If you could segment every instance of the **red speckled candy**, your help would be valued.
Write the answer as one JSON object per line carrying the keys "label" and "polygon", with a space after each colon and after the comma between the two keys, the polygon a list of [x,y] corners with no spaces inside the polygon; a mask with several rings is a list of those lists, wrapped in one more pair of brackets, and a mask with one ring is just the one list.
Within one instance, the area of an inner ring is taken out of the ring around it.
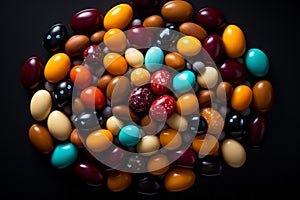
{"label": "red speckled candy", "polygon": [[169,72],[165,70],[159,70],[155,72],[154,72],[151,77],[150,82],[150,87],[153,93],[157,95],[161,95],[166,93],[167,92],[168,92],[171,82],[171,78],[172,78]]}
{"label": "red speckled candy", "polygon": [[33,56],[33,57],[28,58],[23,65],[22,69],[21,70],[20,79],[23,85],[28,88],[33,89],[38,86],[38,85],[42,80],[44,76],[43,77],[44,66],[41,61],[38,57]]}
{"label": "red speckled candy", "polygon": [[158,121],[163,121],[165,120],[173,114],[176,108],[176,102],[174,98],[172,96],[168,95],[163,95],[159,97],[152,103],[152,104],[150,108],[150,116],[154,119]]}

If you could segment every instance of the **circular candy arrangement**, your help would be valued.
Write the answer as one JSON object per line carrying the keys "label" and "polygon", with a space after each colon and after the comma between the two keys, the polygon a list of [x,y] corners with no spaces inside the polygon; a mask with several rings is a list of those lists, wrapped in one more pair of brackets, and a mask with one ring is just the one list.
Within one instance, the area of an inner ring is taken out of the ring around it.
{"label": "circular candy arrangement", "polygon": [[255,48],[247,49],[245,35],[240,26],[227,22],[221,10],[208,7],[196,11],[188,1],[169,1],[165,3],[159,0],[131,0],[130,2],[117,4],[104,13],[94,8],[80,10],[70,18],[70,27],[74,33],[69,34],[66,25],[59,23],[52,25],[45,35],[42,45],[49,53],[49,59],[44,61],[34,56],[27,59],[21,70],[21,82],[32,94],[30,105],[30,113],[34,121],[28,131],[30,142],[40,153],[51,155],[51,164],[58,169],[71,169],[78,178],[91,185],[104,186],[114,192],[121,192],[133,186],[140,194],[157,194],[164,190],[172,193],[187,190],[192,187],[199,176],[216,176],[221,174],[224,165],[234,168],[242,167],[246,162],[246,147],[255,148],[264,144],[267,122],[266,115],[273,105],[274,99],[274,91],[271,83],[266,79],[269,69],[268,57],[261,49]]}

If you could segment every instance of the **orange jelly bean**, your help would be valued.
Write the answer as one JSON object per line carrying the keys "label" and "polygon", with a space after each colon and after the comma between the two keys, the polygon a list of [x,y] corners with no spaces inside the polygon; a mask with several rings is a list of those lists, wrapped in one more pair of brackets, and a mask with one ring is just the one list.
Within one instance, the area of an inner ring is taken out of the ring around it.
{"label": "orange jelly bean", "polygon": [[251,103],[252,99],[252,91],[250,87],[245,85],[238,85],[234,90],[232,94],[231,101],[231,105],[234,110],[238,111],[242,111],[246,109]]}
{"label": "orange jelly bean", "polygon": [[181,146],[182,142],[182,138],[180,134],[180,133],[173,129],[165,129],[160,132],[159,139],[160,142],[163,147],[169,150],[174,150]]}
{"label": "orange jelly bean", "polygon": [[45,66],[44,73],[45,78],[48,82],[55,83],[60,81],[65,78],[68,74],[70,69],[71,63],[71,61],[68,55],[64,53],[56,53],[58,54],[54,54],[47,62]]}
{"label": "orange jelly bean", "polygon": [[127,70],[128,66],[125,58],[121,55],[117,53],[112,53],[114,52],[106,54],[103,60],[103,62],[104,66],[109,73],[113,75],[123,75]]}
{"label": "orange jelly bean", "polygon": [[197,55],[200,51],[202,47],[201,42],[196,38],[192,36],[184,36],[180,38],[177,43],[177,49],[179,53],[185,56],[193,56]]}
{"label": "orange jelly bean", "polygon": [[119,192],[123,191],[128,188],[132,181],[132,176],[130,173],[121,171],[114,170],[109,173],[107,179],[107,185],[108,189],[114,192]]}
{"label": "orange jelly bean", "polygon": [[166,155],[162,154],[155,154],[148,160],[147,164],[147,168],[150,173],[154,175],[161,175],[168,171],[169,167],[169,161]]}
{"label": "orange jelly bean", "polygon": [[89,134],[87,138],[86,139],[86,144],[89,149],[95,152],[101,152],[105,150],[110,147],[112,143],[113,137],[112,133],[109,130],[105,129],[99,129],[101,130],[96,130]]}
{"label": "orange jelly bean", "polygon": [[245,36],[241,28],[236,25],[230,24],[225,29],[223,33],[222,38],[224,46],[225,53],[230,57],[232,58],[236,58],[241,57],[244,53],[246,49],[246,41]]}
{"label": "orange jelly bean", "polygon": [[105,45],[112,51],[120,52],[125,50],[127,43],[126,36],[123,31],[117,28],[111,28],[113,29],[109,29],[104,35],[104,39],[103,40]]}
{"label": "orange jelly bean", "polygon": [[105,15],[103,20],[103,24],[106,30],[108,30],[112,28],[117,28],[122,29],[126,27],[131,21],[133,17],[133,11],[132,7],[128,4],[124,3],[120,4],[119,4],[111,8]]}
{"label": "orange jelly bean", "polygon": [[211,155],[216,153],[219,149],[219,143],[216,137],[212,135],[208,134],[204,134],[200,135],[197,135],[194,139],[192,143],[192,145],[193,149],[201,155],[205,156],[206,155]]}
{"label": "orange jelly bean", "polygon": [[196,176],[192,169],[178,168],[174,168],[176,169],[172,169],[166,176],[164,180],[164,185],[166,189],[167,190],[171,192],[177,192],[181,191],[186,190],[191,187],[194,183],[196,179]]}

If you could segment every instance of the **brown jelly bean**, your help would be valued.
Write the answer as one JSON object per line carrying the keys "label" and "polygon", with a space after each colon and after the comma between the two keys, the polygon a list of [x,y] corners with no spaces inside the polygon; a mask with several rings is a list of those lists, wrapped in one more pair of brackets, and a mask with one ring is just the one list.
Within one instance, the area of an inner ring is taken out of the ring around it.
{"label": "brown jelly bean", "polygon": [[100,44],[103,40],[104,36],[106,32],[105,30],[101,30],[99,31],[98,31],[94,33],[90,36],[90,40],[92,44],[96,44],[96,45]]}
{"label": "brown jelly bean", "polygon": [[223,13],[219,10],[215,8],[207,7],[200,9],[197,13],[197,18],[196,16],[197,22],[198,24],[204,28],[209,31],[215,31],[223,29],[225,27],[226,23],[225,17]]}
{"label": "brown jelly bean", "polygon": [[89,9],[85,9],[78,12],[71,18],[70,25],[72,29],[78,33],[89,33],[96,30],[97,29],[102,26],[103,21],[103,17],[101,13],[97,9],[91,8],[87,8]]}
{"label": "brown jelly bean", "polygon": [[30,141],[35,148],[40,152],[46,154],[51,153],[54,148],[54,142],[52,137],[49,132],[47,128],[42,125],[38,124],[33,124],[29,129],[29,137]]}
{"label": "brown jelly bean", "polygon": [[252,89],[253,91],[253,105],[254,109],[260,112],[264,113],[268,111],[272,108],[274,101],[274,92],[272,84],[269,81],[265,80],[261,80],[257,82],[256,82]]}
{"label": "brown jelly bean", "polygon": [[212,101],[213,100],[215,95],[214,91],[205,89],[201,90],[199,90],[198,95],[197,95],[200,108],[210,106]]}
{"label": "brown jelly bean", "polygon": [[193,7],[192,6],[189,2],[185,1],[168,1],[162,6],[161,10],[161,14],[167,21],[172,22],[182,22],[190,20],[192,18],[194,11]]}
{"label": "brown jelly bean", "polygon": [[94,164],[90,162],[85,161],[81,161],[75,165],[75,174],[83,181],[90,185],[94,186],[98,186],[103,184],[104,182],[104,174],[102,170]]}
{"label": "brown jelly bean", "polygon": [[142,26],[143,25],[145,27],[164,27],[165,23],[163,18],[159,15],[152,15],[148,17],[144,19]]}
{"label": "brown jelly bean", "polygon": [[184,34],[187,35],[193,36],[197,38],[198,40],[202,41],[207,37],[207,33],[206,30],[199,25],[195,23],[191,22],[184,22],[186,23],[182,23],[179,27],[179,31]]}
{"label": "brown jelly bean", "polygon": [[43,79],[44,66],[42,62],[38,57],[34,56],[29,58],[24,62],[24,63],[22,67],[20,75],[20,79],[23,85],[28,88],[30,89],[34,89],[35,88],[40,84]]}
{"label": "brown jelly bean", "polygon": [[108,173],[106,184],[107,182],[107,188],[112,191],[115,192],[119,192],[123,191],[128,188],[132,181],[132,176],[130,173],[121,171],[114,170]]}
{"label": "brown jelly bean", "polygon": [[70,138],[70,142],[71,140],[72,144],[78,148],[84,148],[84,145],[82,141],[81,137],[78,132],[78,131],[75,127],[71,133]]}
{"label": "brown jelly bean", "polygon": [[196,179],[196,176],[192,169],[179,168],[175,168],[169,171],[164,179],[164,185],[166,189],[167,190],[173,192],[177,192],[189,189],[194,183]]}
{"label": "brown jelly bean", "polygon": [[224,82],[220,82],[217,87],[216,92],[217,97],[222,101],[228,101],[231,97],[233,92],[233,88],[231,84],[228,82],[222,81]]}
{"label": "brown jelly bean", "polygon": [[266,135],[266,120],[264,116],[257,116],[253,118],[250,123],[249,134],[249,143],[251,147],[261,147],[265,139]]}
{"label": "brown jelly bean", "polygon": [[85,50],[89,45],[90,44],[89,37],[85,35],[79,34],[77,34],[70,37],[65,44],[65,48],[64,46],[66,52],[69,56],[73,56],[74,57],[82,55]]}
{"label": "brown jelly bean", "polygon": [[165,64],[170,67],[171,67],[176,70],[178,70],[182,69],[185,65],[185,60],[183,56],[178,53],[174,52],[171,52],[166,54],[164,60],[165,60]]}

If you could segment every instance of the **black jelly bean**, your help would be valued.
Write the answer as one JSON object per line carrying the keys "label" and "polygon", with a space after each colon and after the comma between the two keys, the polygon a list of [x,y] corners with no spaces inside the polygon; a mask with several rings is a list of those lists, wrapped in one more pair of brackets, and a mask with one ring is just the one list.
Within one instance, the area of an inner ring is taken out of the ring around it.
{"label": "black jelly bean", "polygon": [[53,100],[54,102],[57,106],[62,107],[67,104],[71,102],[72,98],[73,84],[70,80],[66,80],[61,82],[56,85],[55,85],[54,89],[52,93]]}
{"label": "black jelly bean", "polygon": [[58,50],[63,47],[65,43],[68,38],[68,34],[67,29],[65,25],[60,23],[58,23],[51,26],[46,33],[43,39],[42,44],[47,51],[53,52]]}

